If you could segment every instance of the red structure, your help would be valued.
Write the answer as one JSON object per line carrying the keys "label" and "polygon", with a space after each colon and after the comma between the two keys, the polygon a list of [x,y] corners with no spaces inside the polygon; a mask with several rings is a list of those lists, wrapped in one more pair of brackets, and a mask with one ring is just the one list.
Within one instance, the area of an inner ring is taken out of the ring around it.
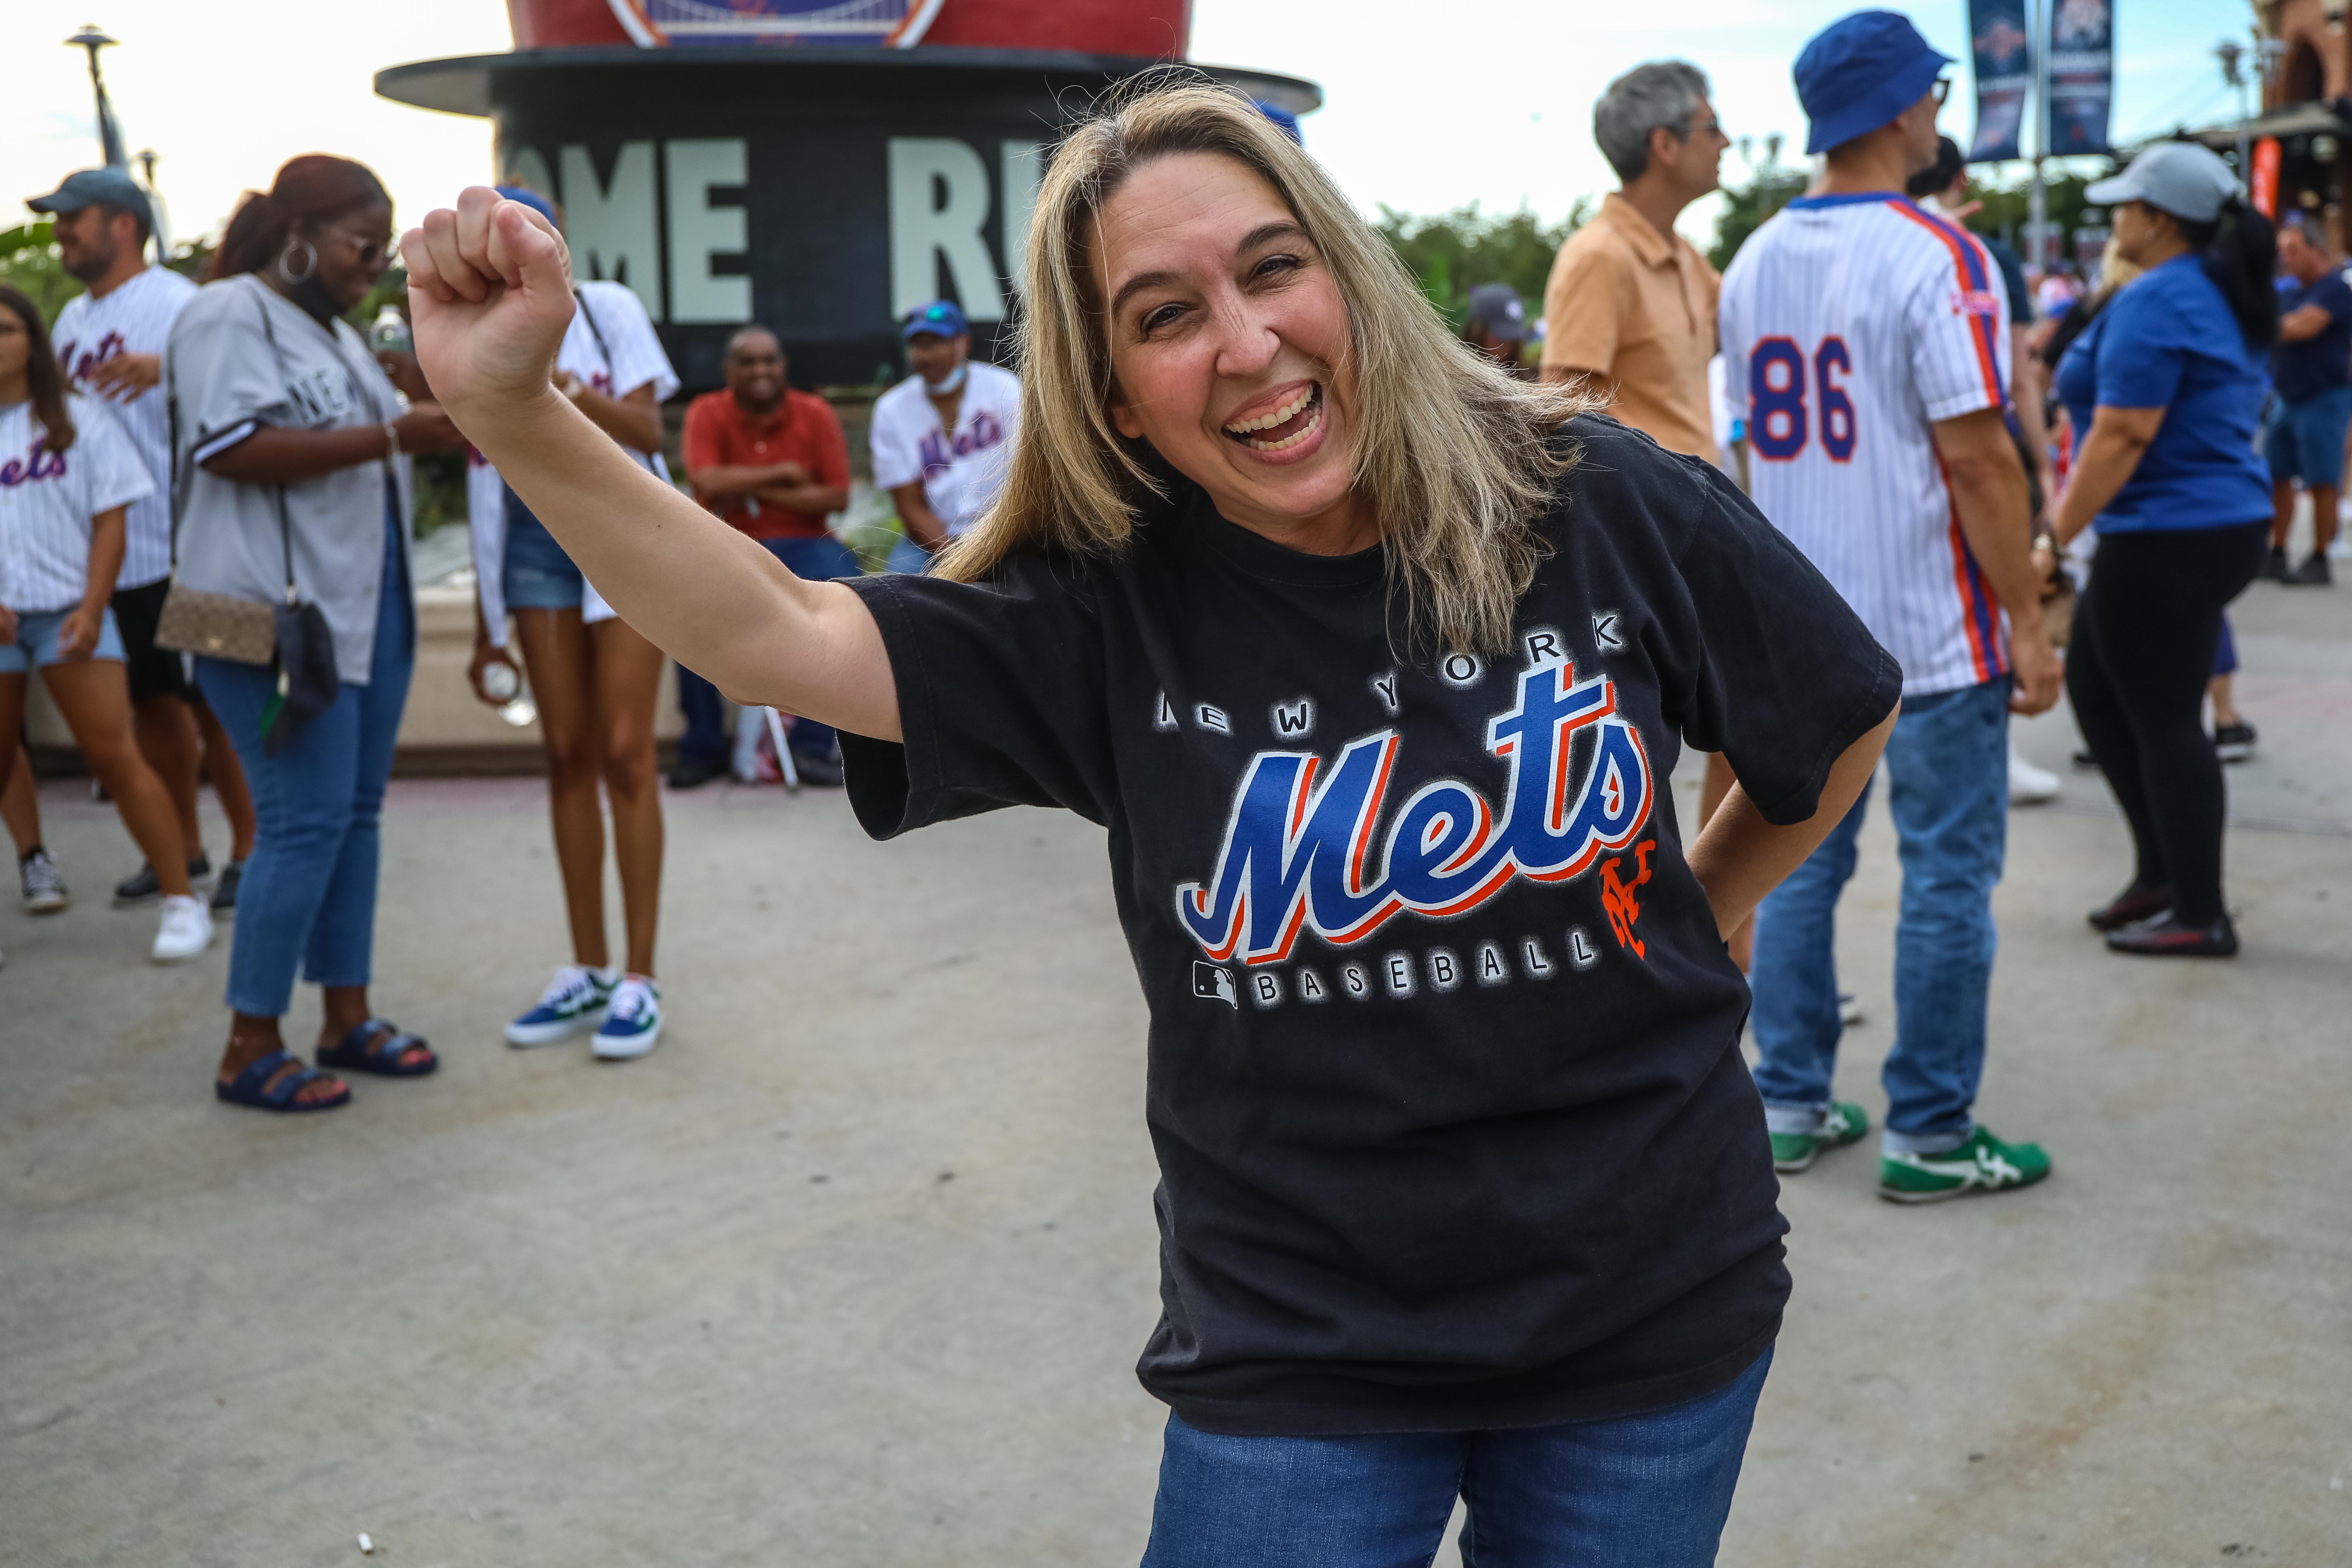
{"label": "red structure", "polygon": [[[1060,51],[1137,58],[1183,59],[1189,45],[1189,0],[944,0],[917,45]],[[507,0],[516,48],[525,50],[632,44],[612,0]]]}

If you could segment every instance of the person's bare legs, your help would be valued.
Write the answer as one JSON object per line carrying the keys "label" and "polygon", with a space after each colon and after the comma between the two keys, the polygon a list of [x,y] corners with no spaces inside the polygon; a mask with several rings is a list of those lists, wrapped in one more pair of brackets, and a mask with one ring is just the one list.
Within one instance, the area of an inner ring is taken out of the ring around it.
{"label": "person's bare legs", "polygon": [[614,618],[588,626],[593,658],[596,723],[602,743],[603,774],[612,813],[614,848],[623,899],[628,973],[652,980],[664,850],[664,825],[660,807],[654,722],[665,658],[661,650],[625,623]]}
{"label": "person's bare legs", "polygon": [[[115,805],[123,825],[155,871],[160,890],[166,897],[192,895],[178,822],[169,793],[141,754],[134,737],[124,665],[110,658],[45,666],[39,673],[91,772]],[[22,715],[24,676],[0,677],[0,684],[15,683],[14,702],[0,698],[0,723],[13,725]]]}
{"label": "person's bare legs", "polygon": [[2313,486],[2310,490],[2313,509],[2313,554],[2325,559],[2336,534],[2338,522],[2339,488],[2336,486]]}
{"label": "person's bare legs", "polygon": [[2271,542],[2272,550],[2282,552],[2286,549],[2294,518],[2296,491],[2294,484],[2291,481],[2274,482],[2273,491],[2274,510]]}
{"label": "person's bare legs", "polygon": [[203,744],[203,770],[229,824],[232,835],[231,860],[242,862],[251,858],[257,831],[255,811],[250,790],[230,736],[208,705],[199,698],[189,702]]}
{"label": "person's bare legs", "polygon": [[201,765],[201,738],[190,706],[177,696],[168,694],[146,699],[133,706],[133,726],[139,752],[165,787],[178,818],[184,847],[184,860],[194,860],[204,852],[197,812],[197,792]]}
{"label": "person's bare legs", "polygon": [[537,707],[548,765],[550,816],[576,963],[601,970],[609,965],[603,908],[604,824],[598,789],[602,761],[594,700],[593,658],[581,611],[577,608],[517,610],[517,640]]}
{"label": "person's bare legs", "polygon": [[[1708,752],[1701,789],[1699,825],[1701,830],[1725,799],[1736,780],[1732,768],[1723,753]],[[1750,970],[1753,953],[1754,924],[1752,918],[1742,922],[1727,939],[1728,953],[1744,974]]]}
{"label": "person's bare legs", "polygon": [[[36,782],[28,754],[11,731],[6,742],[14,763],[0,788],[0,820],[4,820],[19,858],[41,843],[41,829]],[[20,697],[16,710],[21,714],[23,702]]]}
{"label": "person's bare legs", "polygon": [[2214,727],[2218,729],[2241,723],[2243,719],[2234,704],[2234,672],[2214,675],[2209,683],[2209,699],[2210,702]]}

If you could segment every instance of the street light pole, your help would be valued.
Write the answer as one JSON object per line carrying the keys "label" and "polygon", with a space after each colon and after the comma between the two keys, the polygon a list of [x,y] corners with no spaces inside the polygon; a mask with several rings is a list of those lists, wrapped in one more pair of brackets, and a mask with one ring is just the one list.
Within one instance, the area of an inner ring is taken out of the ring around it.
{"label": "street light pole", "polygon": [[95,95],[99,130],[105,163],[109,167],[128,168],[129,161],[102,79],[99,57],[100,50],[118,42],[91,23],[63,42],[69,47],[80,47],[87,51],[89,74]]}
{"label": "street light pole", "polygon": [[2038,271],[2046,271],[2050,263],[2046,217],[2046,200],[2043,163],[2047,142],[2048,64],[2042,0],[2031,0],[2028,7],[2032,34],[2029,45],[2029,58],[2032,63],[2033,110],[2033,130],[2029,200],[2029,264]]}

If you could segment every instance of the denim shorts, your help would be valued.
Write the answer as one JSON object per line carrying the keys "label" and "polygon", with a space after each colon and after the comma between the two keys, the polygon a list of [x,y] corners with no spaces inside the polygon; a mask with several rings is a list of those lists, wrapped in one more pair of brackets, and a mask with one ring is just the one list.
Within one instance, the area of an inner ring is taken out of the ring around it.
{"label": "denim shorts", "polygon": [[[35,668],[47,668],[66,662],[58,648],[59,635],[69,610],[19,613],[15,642],[0,647],[0,673],[24,673]],[[126,657],[114,613],[110,608],[104,612],[97,645],[89,658],[122,662]]]}
{"label": "denim shorts", "polygon": [[579,608],[583,603],[583,575],[539,520],[509,490],[506,492],[506,532],[501,578],[503,597],[509,610]]}
{"label": "denim shorts", "polygon": [[2343,472],[2347,426],[2352,425],[2352,386],[2335,388],[2299,403],[2278,402],[2273,407],[2262,444],[2274,486],[2299,479],[2307,487],[2338,487]]}

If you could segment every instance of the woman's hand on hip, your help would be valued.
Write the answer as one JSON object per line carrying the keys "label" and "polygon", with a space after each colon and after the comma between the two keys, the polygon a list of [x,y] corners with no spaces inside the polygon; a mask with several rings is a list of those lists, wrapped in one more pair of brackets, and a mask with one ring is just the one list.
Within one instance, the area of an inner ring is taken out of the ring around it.
{"label": "woman's hand on hip", "polygon": [[436,209],[403,238],[402,254],[409,268],[410,303],[417,359],[429,384],[460,426],[477,411],[551,394],[551,369],[574,310],[568,253],[562,238],[539,213],[478,185],[462,191],[455,209]]}
{"label": "woman's hand on hip", "polygon": [[16,643],[18,628],[18,618],[15,611],[5,605],[0,605],[0,646],[12,646]]}

